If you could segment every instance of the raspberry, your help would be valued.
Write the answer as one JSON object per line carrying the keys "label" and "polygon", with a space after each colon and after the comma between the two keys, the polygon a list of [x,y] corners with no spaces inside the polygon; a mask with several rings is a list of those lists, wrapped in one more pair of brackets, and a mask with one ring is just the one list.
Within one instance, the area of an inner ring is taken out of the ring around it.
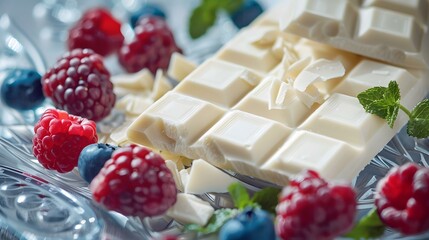
{"label": "raspberry", "polygon": [[123,45],[119,52],[119,63],[124,67],[126,71],[131,73],[136,72],[144,68],[148,68],[154,75],[158,68],[163,69],[167,69],[172,53],[181,51],[176,44],[173,35],[166,22],[161,18],[153,16],[146,16],[141,18],[135,29],[135,38],[128,44]]}
{"label": "raspberry", "polygon": [[90,184],[90,188],[93,194],[93,199],[111,210],[117,211],[122,214],[143,217],[160,215],[167,211],[176,201],[177,189],[172,174],[161,157],[146,148],[133,145],[114,150],[111,159],[106,162],[104,166]]}
{"label": "raspberry", "polygon": [[76,115],[96,121],[100,120],[109,114],[115,103],[116,97],[113,91],[113,85],[110,79],[110,74],[105,67],[101,56],[88,49],[76,49],[65,54],[42,78],[42,85],[45,96],[51,97],[53,103],[56,108],[63,109],[71,114]]}
{"label": "raspberry", "polygon": [[69,30],[68,45],[69,50],[80,48],[88,48],[101,55],[106,56],[119,50],[123,43],[124,37],[121,32],[121,24],[118,20],[114,18],[108,10],[101,8],[95,8],[87,11],[77,23]]}
{"label": "raspberry", "polygon": [[52,169],[62,173],[71,171],[77,165],[79,154],[84,147],[98,141],[98,137],[96,133],[96,126],[94,122],[90,120],[76,116],[70,115],[64,111],[53,109],[47,109],[42,115],[40,119],[36,124],[34,128],[35,134],[33,138],[33,154],[44,167],[48,169]]}
{"label": "raspberry", "polygon": [[352,227],[356,211],[356,205],[355,192],[350,186],[337,184],[335,185],[327,182],[319,176],[316,172],[310,170],[290,181],[290,185],[284,188],[282,192],[276,209],[277,215],[277,220],[276,227],[278,235],[283,239],[332,239],[341,234],[346,232]]}
{"label": "raspberry", "polygon": [[399,231],[404,234],[415,234],[420,233],[429,229],[429,169],[421,167],[415,164],[409,163],[402,166],[394,168],[377,184],[377,193],[375,203],[379,215],[381,219],[386,225]]}

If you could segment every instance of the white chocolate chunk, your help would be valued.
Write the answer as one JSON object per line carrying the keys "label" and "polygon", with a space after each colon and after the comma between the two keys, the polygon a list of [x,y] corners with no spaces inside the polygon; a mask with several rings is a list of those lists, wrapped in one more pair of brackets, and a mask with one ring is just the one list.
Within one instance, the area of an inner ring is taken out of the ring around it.
{"label": "white chocolate chunk", "polygon": [[194,70],[196,69],[197,65],[187,59],[181,54],[177,52],[174,52],[171,57],[169,65],[167,74],[171,77],[178,81],[182,80],[187,76]]}
{"label": "white chocolate chunk", "polygon": [[152,89],[154,80],[153,76],[149,70],[145,68],[145,69],[142,70],[136,73],[130,74],[122,74],[114,76],[111,77],[111,81],[112,81],[115,87],[118,87],[130,89],[148,89],[146,90]]}
{"label": "white chocolate chunk", "polygon": [[296,96],[297,96],[302,103],[309,108],[310,108],[316,103],[322,103],[323,101],[323,97],[318,90],[313,86],[308,86],[305,92],[297,91],[295,91]]}
{"label": "white chocolate chunk", "polygon": [[176,203],[168,210],[166,214],[180,223],[185,224],[195,224],[203,226],[207,223],[211,216],[213,215],[214,209],[210,204],[195,196],[190,194],[178,193]]}
{"label": "white chocolate chunk", "polygon": [[195,71],[187,77],[185,81],[176,88],[176,91],[208,101],[212,102],[224,107],[231,107],[246,94],[256,85],[259,83],[261,77],[257,74],[239,65],[232,64],[224,61],[214,60],[208,60]]}
{"label": "white chocolate chunk", "polygon": [[297,77],[294,82],[293,87],[302,92],[306,90],[309,85],[319,81],[326,81],[335,78],[341,77],[345,75],[345,70],[341,62],[337,61],[331,61],[324,59],[319,59],[314,62],[306,67]]}
{"label": "white chocolate chunk", "polygon": [[282,59],[282,58],[284,54],[284,42],[285,42],[283,38],[281,37],[277,37],[277,38],[271,49],[273,53],[278,59]]}
{"label": "white chocolate chunk", "polygon": [[176,164],[176,163],[171,160],[166,160],[165,163],[167,167],[170,171],[171,172],[177,188],[178,190],[183,192],[184,188],[183,184],[180,177],[177,165]]}
{"label": "white chocolate chunk", "polygon": [[310,57],[306,57],[298,60],[293,63],[286,69],[284,69],[284,75],[282,78],[283,81],[290,81],[289,78],[292,79],[296,79],[296,78],[303,69],[310,64],[311,60],[311,58]]}
{"label": "white chocolate chunk", "polygon": [[232,177],[215,167],[210,164],[204,160],[199,159],[193,161],[192,165],[187,182],[185,186],[185,193],[199,194],[210,193],[223,193],[228,192],[228,187],[233,183],[237,182],[238,180]]}
{"label": "white chocolate chunk", "polygon": [[183,191],[185,190],[185,186],[188,184],[189,178],[190,168],[186,169],[183,169],[179,171],[179,174],[181,182],[183,187]]}
{"label": "white chocolate chunk", "polygon": [[169,92],[145,111],[145,114],[139,116],[131,125],[128,129],[128,136],[130,140],[140,144],[154,148],[166,150],[173,153],[180,153],[187,157],[192,158],[196,157],[189,149],[189,145],[195,141],[216,121],[222,116],[223,110],[210,103],[187,96],[172,92]]}
{"label": "white chocolate chunk", "polygon": [[158,69],[155,76],[155,80],[154,85],[152,91],[151,98],[155,101],[162,97],[162,96],[173,88],[172,84],[169,82],[162,69]]}
{"label": "white chocolate chunk", "polygon": [[302,129],[338,139],[358,147],[363,147],[377,134],[379,129],[385,124],[384,120],[372,114],[366,113],[362,106],[356,98],[340,94],[334,94],[315,111],[300,127]]}
{"label": "white chocolate chunk", "polygon": [[139,95],[129,94],[125,96],[118,100],[115,106],[118,109],[125,111],[126,114],[132,116],[136,116],[140,114],[148,108],[153,102],[154,101],[150,98],[141,96]]}

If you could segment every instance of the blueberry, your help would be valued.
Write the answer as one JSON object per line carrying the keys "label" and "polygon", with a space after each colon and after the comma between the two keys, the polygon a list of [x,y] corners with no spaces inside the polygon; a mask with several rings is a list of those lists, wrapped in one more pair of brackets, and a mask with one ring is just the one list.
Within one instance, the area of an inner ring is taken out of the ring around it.
{"label": "blueberry", "polygon": [[260,209],[250,208],[246,208],[240,213],[235,217],[224,224],[220,231],[219,236],[219,240],[258,240],[262,239],[267,240],[275,240],[276,237],[273,220],[270,214]]}
{"label": "blueberry", "polygon": [[245,0],[243,4],[239,9],[232,13],[231,14],[230,16],[233,22],[238,28],[242,28],[247,26],[248,25],[257,17],[264,11],[262,7],[257,1],[251,0]]}
{"label": "blueberry", "polygon": [[93,179],[99,172],[104,165],[106,161],[110,159],[114,150],[116,150],[118,147],[107,144],[99,143],[95,143],[87,146],[82,150],[79,156],[78,163],[78,169],[80,174],[84,180],[90,183]]}
{"label": "blueberry", "polygon": [[42,104],[45,98],[43,92],[41,82],[41,75],[34,70],[30,69],[17,69],[6,69],[2,71],[1,75],[5,74],[3,80],[1,87],[1,98],[3,102],[10,107],[20,110],[27,110],[35,108]]}
{"label": "blueberry", "polygon": [[146,4],[136,11],[131,14],[130,21],[131,25],[133,28],[137,25],[138,21],[141,17],[150,15],[151,16],[157,16],[161,18],[166,19],[166,15],[165,14],[159,6],[151,4]]}

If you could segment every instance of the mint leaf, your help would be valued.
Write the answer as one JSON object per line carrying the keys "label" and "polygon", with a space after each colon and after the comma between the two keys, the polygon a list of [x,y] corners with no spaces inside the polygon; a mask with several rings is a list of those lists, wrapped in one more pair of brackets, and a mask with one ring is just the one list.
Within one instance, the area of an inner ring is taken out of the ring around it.
{"label": "mint leaf", "polygon": [[358,94],[357,98],[364,108],[368,113],[374,114],[386,120],[390,127],[392,128],[397,117],[400,106],[400,92],[398,84],[394,81],[391,81],[387,87],[374,87],[367,90],[359,94]]}
{"label": "mint leaf", "polygon": [[354,228],[344,236],[355,239],[363,239],[378,238],[383,235],[385,230],[385,226],[381,221],[375,208],[374,208],[356,224]]}
{"label": "mint leaf", "polygon": [[230,13],[232,13],[239,9],[243,4],[244,2],[244,0],[218,0],[219,6],[221,8],[225,10]]}
{"label": "mint leaf", "polygon": [[254,203],[258,204],[262,209],[271,213],[275,214],[275,209],[278,203],[278,197],[281,191],[281,189],[268,187],[270,188],[265,188],[259,191],[254,194],[251,200]]}
{"label": "mint leaf", "polygon": [[229,193],[234,203],[234,206],[239,209],[242,209],[250,205],[252,205],[252,201],[251,201],[248,193],[246,188],[242,185],[239,183],[232,183],[228,188]]}
{"label": "mint leaf", "polygon": [[411,136],[419,138],[425,138],[429,137],[429,99],[426,99],[421,102],[412,110],[410,119],[408,123],[407,129],[407,133]]}
{"label": "mint leaf", "polygon": [[235,209],[222,208],[215,211],[205,226],[201,226],[196,224],[189,224],[185,226],[186,231],[191,231],[200,233],[205,234],[211,234],[219,231],[222,226],[230,219],[237,215],[239,211]]}
{"label": "mint leaf", "polygon": [[204,4],[197,7],[192,11],[189,21],[189,33],[191,37],[191,38],[195,39],[205,34],[210,27],[214,25],[217,15],[217,5],[206,3],[204,6]]}

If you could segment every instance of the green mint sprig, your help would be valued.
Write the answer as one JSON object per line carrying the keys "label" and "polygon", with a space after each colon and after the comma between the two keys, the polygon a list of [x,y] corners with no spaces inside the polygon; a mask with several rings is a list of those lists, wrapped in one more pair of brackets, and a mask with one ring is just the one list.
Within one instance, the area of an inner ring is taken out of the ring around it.
{"label": "green mint sprig", "polygon": [[255,207],[260,208],[273,214],[275,214],[275,208],[278,203],[278,196],[282,189],[268,187],[258,191],[250,198],[249,194],[244,186],[239,183],[232,183],[228,188],[228,190],[234,203],[235,207],[241,210],[247,207]]}
{"label": "green mint sprig", "polygon": [[235,216],[247,207],[251,207],[260,208],[269,212],[275,214],[275,208],[278,202],[278,196],[281,190],[276,188],[265,188],[255,193],[251,198],[245,187],[239,183],[232,183],[228,188],[229,193],[234,203],[234,206],[238,209],[233,209],[225,208],[216,210],[205,226],[201,226],[196,224],[189,224],[185,226],[186,231],[191,231],[203,234],[210,234],[218,232],[220,229],[227,221]]}
{"label": "green mint sprig", "polygon": [[189,21],[189,33],[191,38],[195,39],[200,37],[206,33],[209,28],[213,26],[216,20],[219,10],[224,10],[230,13],[232,13],[241,7],[245,0],[202,0],[198,6],[194,8],[191,14]]}
{"label": "green mint sprig", "polygon": [[380,237],[384,234],[385,228],[385,226],[380,219],[377,212],[375,208],[374,208],[356,224],[352,230],[345,235],[345,237],[356,239],[375,239]]}
{"label": "green mint sprig", "polygon": [[399,103],[401,98],[399,87],[396,81],[391,81],[387,87],[374,87],[360,93],[357,97],[359,101],[364,108],[366,112],[376,115],[386,120],[389,126],[393,128],[396,119],[398,115],[399,109],[406,113],[409,118],[407,129],[408,135],[419,138],[425,138],[429,137],[429,100],[426,99],[417,104],[417,106],[411,111]]}
{"label": "green mint sprig", "polygon": [[218,232],[223,225],[230,219],[237,215],[240,211],[236,209],[223,208],[215,211],[205,226],[201,226],[196,224],[189,224],[185,226],[185,230],[204,234],[210,234]]}

